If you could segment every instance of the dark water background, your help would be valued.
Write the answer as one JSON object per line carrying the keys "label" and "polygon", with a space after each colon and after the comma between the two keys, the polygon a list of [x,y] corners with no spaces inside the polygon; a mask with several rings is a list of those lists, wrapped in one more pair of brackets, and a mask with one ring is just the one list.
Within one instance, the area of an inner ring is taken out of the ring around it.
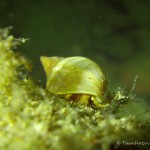
{"label": "dark water background", "polygon": [[136,85],[136,93],[145,98],[149,104],[150,92],[150,0],[41,0],[30,0],[26,1],[16,0],[0,0],[0,27],[13,26],[12,34],[19,38],[20,37],[28,38],[30,40],[25,44],[17,49],[22,53],[31,59],[34,65],[32,76],[37,80],[45,81],[45,75],[39,60],[40,55],[53,56],[61,56],[65,57],[78,55],[88,57],[94,60],[102,67],[106,74],[109,82],[109,88],[111,89],[120,86],[130,89],[132,85],[135,75],[138,75],[138,79]]}

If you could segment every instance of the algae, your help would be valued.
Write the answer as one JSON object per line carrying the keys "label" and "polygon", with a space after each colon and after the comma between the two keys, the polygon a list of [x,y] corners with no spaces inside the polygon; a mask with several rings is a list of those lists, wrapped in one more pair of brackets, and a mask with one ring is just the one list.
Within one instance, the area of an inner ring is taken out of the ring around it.
{"label": "algae", "polygon": [[110,106],[106,109],[97,109],[89,106],[79,105],[58,97],[47,92],[42,86],[38,84],[31,78],[29,73],[32,69],[32,64],[26,57],[14,51],[21,44],[25,42],[24,38],[17,39],[9,33],[9,28],[0,29],[0,149],[15,150],[49,150],[47,149],[56,150],[70,150],[68,149],[77,150],[97,150],[124,149],[129,148],[144,149],[149,148],[150,130],[149,111],[145,111],[149,108],[130,93],[121,88],[116,90],[115,94],[109,94],[110,102]]}

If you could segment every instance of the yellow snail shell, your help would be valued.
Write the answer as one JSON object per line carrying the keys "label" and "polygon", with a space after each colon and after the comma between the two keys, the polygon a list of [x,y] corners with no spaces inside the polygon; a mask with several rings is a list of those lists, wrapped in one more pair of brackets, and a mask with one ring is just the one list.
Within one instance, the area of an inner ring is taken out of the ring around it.
{"label": "yellow snail shell", "polygon": [[87,58],[78,56],[65,58],[61,57],[49,57],[41,56],[40,58],[43,66],[46,73],[47,78],[46,89],[50,92],[58,95],[63,96],[68,99],[70,99],[83,103],[88,104],[91,100],[95,106],[98,107],[104,107],[106,106],[99,103],[102,99],[102,95],[104,94],[106,87],[107,84],[105,75],[102,70],[96,63],[91,60]]}

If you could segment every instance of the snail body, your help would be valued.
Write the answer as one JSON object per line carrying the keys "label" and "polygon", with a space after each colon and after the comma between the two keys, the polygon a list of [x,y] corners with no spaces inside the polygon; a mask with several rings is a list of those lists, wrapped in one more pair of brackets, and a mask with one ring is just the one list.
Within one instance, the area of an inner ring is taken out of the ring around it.
{"label": "snail body", "polygon": [[59,57],[49,57],[41,56],[40,58],[45,71],[47,76],[46,89],[50,92],[61,96],[67,99],[69,99],[80,102],[81,103],[89,104],[89,102],[93,102],[93,104],[97,107],[104,107],[106,106],[99,103],[102,101],[102,97],[104,93],[106,88],[106,84],[107,84],[105,75],[102,70],[96,63],[91,60],[87,58],[78,56],[65,58]]}

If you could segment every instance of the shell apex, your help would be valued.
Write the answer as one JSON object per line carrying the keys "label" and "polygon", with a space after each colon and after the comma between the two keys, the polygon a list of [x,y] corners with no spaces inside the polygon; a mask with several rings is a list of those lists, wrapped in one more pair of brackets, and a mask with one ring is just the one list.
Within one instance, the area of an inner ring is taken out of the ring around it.
{"label": "shell apex", "polygon": [[46,74],[46,76],[48,76],[56,64],[63,59],[65,58],[61,57],[54,57],[56,56],[50,57],[42,56],[41,55],[40,60],[43,66],[44,70]]}

